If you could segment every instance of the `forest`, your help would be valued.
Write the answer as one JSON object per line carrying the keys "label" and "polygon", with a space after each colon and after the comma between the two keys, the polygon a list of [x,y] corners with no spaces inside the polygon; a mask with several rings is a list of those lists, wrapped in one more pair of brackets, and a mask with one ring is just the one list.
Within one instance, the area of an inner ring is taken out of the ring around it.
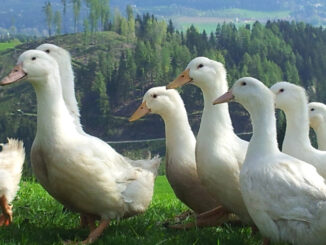
{"label": "forest", "polygon": [[[205,56],[223,63],[227,69],[229,85],[239,78],[245,76],[251,76],[259,79],[269,86],[283,80],[302,85],[307,89],[311,101],[316,100],[326,102],[325,74],[326,68],[326,30],[303,23],[280,21],[269,21],[265,24],[256,22],[252,25],[237,26],[232,23],[217,24],[215,33],[199,32],[193,25],[184,32],[176,30],[172,21],[165,22],[150,14],[134,15],[132,8],[128,5],[125,16],[116,12],[112,20],[102,19],[100,14],[90,15],[85,24],[83,32],[72,34],[58,35],[45,39],[30,41],[0,53],[0,76],[5,76],[16,62],[16,58],[25,50],[37,47],[39,44],[49,42],[63,47],[71,52],[75,74],[76,90],[82,117],[82,123],[86,131],[107,140],[126,140],[147,139],[164,137],[164,124],[158,116],[152,116],[130,124],[127,119],[139,104],[145,91],[154,86],[163,86],[174,79],[186,66],[191,59],[198,56]],[[17,137],[25,140],[26,150],[29,150],[35,134],[36,122],[35,114],[36,110],[35,96],[30,84],[22,83],[12,87],[0,89],[0,141],[4,142],[6,137]],[[198,129],[202,107],[202,96],[200,91],[193,86],[186,86],[180,90],[185,103],[194,132]],[[250,132],[250,125],[246,113],[240,106],[232,104],[231,111],[236,132]],[[164,145],[160,144],[156,150],[164,155]],[[248,123],[237,123],[244,119]]]}

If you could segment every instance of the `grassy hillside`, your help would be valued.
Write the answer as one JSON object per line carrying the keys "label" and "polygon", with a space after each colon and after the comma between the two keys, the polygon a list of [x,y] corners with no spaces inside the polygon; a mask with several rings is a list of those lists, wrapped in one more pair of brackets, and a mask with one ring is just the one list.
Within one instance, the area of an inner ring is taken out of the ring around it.
{"label": "grassy hillside", "polygon": [[[257,245],[261,243],[260,236],[258,235],[251,236],[251,228],[232,227],[228,226],[199,229],[194,228],[188,231],[177,231],[168,229],[162,226],[163,222],[177,214],[187,209],[175,196],[165,177],[160,175],[156,181],[153,200],[147,212],[142,215],[118,222],[114,221],[111,224],[105,231],[103,235],[95,244],[129,244],[142,244],[146,245],[161,244],[181,245],[182,244],[198,244],[207,245],[211,244],[236,245],[246,244]],[[14,207],[14,221],[11,226],[4,228],[0,228],[0,245],[12,245],[25,244],[32,245],[40,244],[44,245],[55,244],[62,244],[62,241],[71,240],[79,241],[86,238],[88,234],[88,229],[79,228],[79,219],[78,214],[64,211],[62,206],[51,197],[47,193],[40,185],[33,181],[29,180],[21,181],[21,188],[16,199],[13,203]]]}
{"label": "grassy hillside", "polygon": [[0,51],[6,51],[4,50],[10,49],[15,47],[21,43],[19,40],[11,40],[13,41],[0,43]]}
{"label": "grassy hillside", "polygon": [[[18,57],[23,51],[35,48],[42,43],[53,43],[70,51],[73,62],[73,67],[75,75],[75,85],[77,98],[81,109],[81,121],[86,132],[108,141],[132,140],[162,138],[165,136],[164,129],[164,124],[161,118],[156,115],[152,115],[133,123],[128,122],[128,118],[138,106],[145,91],[150,87],[155,86],[152,82],[142,81],[145,85],[136,85],[144,88],[131,90],[128,96],[120,102],[116,102],[112,96],[110,99],[110,111],[104,122],[101,118],[101,113],[93,109],[95,100],[92,96],[92,88],[99,67],[103,65],[101,57],[109,55],[113,57],[109,65],[115,67],[119,66],[121,53],[126,51],[135,49],[135,43],[127,41],[126,37],[113,32],[100,32],[95,34],[86,41],[83,33],[57,36],[44,40],[34,41],[17,45],[17,42],[5,44],[8,47],[16,47],[0,51],[0,77],[4,77],[12,69],[16,62]],[[6,87],[0,87],[0,114],[2,119],[0,123],[0,129],[2,133],[0,136],[0,142],[5,141],[6,137],[22,137],[25,143],[27,151],[29,151],[36,131],[36,101],[35,94],[31,85],[26,82],[22,82]],[[127,144],[110,144],[120,152],[134,156],[138,156],[144,154],[147,150],[151,150],[154,154],[158,153],[165,155],[165,145],[164,141],[160,140],[156,142],[150,142]],[[202,106],[188,104],[189,119],[195,133],[199,126],[201,111],[199,110]],[[170,78],[165,78],[164,85],[173,78],[173,74]],[[192,85],[185,89],[191,90],[195,88]],[[110,94],[111,88],[111,84],[107,88]],[[181,70],[186,65],[181,65]],[[238,108],[240,106],[232,105]]]}

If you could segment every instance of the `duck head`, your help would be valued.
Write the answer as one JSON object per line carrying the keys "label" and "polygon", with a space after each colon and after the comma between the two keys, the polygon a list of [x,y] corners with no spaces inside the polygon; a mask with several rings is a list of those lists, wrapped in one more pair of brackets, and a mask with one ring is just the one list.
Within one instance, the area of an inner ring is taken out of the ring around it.
{"label": "duck head", "polygon": [[143,97],[143,101],[142,103],[129,119],[129,121],[135,121],[149,113],[160,114],[162,117],[167,116],[171,113],[177,113],[176,109],[179,105],[184,106],[183,102],[179,94],[176,90],[172,89],[168,90],[163,86],[161,87],[155,87],[148,90]]}
{"label": "duck head", "polygon": [[71,57],[69,53],[69,52],[62,48],[53,44],[50,44],[46,43],[37,47],[36,50],[40,50],[46,53],[50,56],[54,58],[58,64],[60,71],[66,72],[71,69]]}
{"label": "duck head", "polygon": [[249,111],[251,111],[260,103],[271,100],[273,101],[274,97],[270,90],[260,81],[254,78],[250,77],[243,77],[236,81],[230,90],[212,102],[214,105],[224,103],[233,100],[241,104]]}
{"label": "duck head", "polygon": [[270,89],[274,94],[275,96],[275,107],[282,110],[286,112],[296,110],[298,106],[302,106],[307,107],[307,96],[305,92],[305,89],[297,85],[287,82],[281,81],[283,82],[278,82],[273,85]]}
{"label": "duck head", "polygon": [[217,79],[222,79],[226,80],[226,71],[223,64],[219,62],[209,59],[205,57],[197,57],[192,60],[187,66],[185,70],[172,82],[167,85],[167,89],[177,88],[189,83],[193,84],[197,86],[202,89],[209,87],[210,83],[216,83]]}
{"label": "duck head", "polygon": [[42,85],[46,80],[49,75],[54,69],[58,69],[58,66],[55,60],[44,52],[37,50],[28,50],[21,54],[18,59],[17,64],[10,73],[9,75],[4,78],[0,81],[0,85],[6,85],[20,81],[24,80],[28,80],[34,85]]}
{"label": "duck head", "polygon": [[310,126],[315,129],[317,129],[321,124],[325,123],[326,117],[326,105],[322,103],[316,102],[312,102],[308,104],[309,118],[310,122]]}

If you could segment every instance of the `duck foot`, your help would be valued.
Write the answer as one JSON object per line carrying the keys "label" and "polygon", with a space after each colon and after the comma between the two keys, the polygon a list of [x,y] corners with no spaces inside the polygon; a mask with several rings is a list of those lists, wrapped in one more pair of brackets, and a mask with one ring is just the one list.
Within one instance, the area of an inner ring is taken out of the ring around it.
{"label": "duck foot", "polygon": [[81,242],[81,244],[90,244],[97,240],[98,237],[102,234],[106,227],[110,224],[110,220],[108,219],[106,220],[104,220],[100,221],[99,225],[92,231],[90,233],[87,239]]}
{"label": "duck foot", "polygon": [[189,210],[186,211],[180,214],[175,216],[173,219],[178,222],[179,222],[187,218],[193,214],[193,211]]}
{"label": "duck foot", "polygon": [[216,208],[203,213],[196,216],[196,221],[185,224],[176,224],[167,226],[170,228],[177,229],[187,229],[195,227],[204,227],[219,226],[228,221],[229,219],[229,214],[230,214],[224,207],[220,206]]}
{"label": "duck foot", "polygon": [[175,216],[171,219],[165,221],[161,223],[164,227],[169,227],[171,223],[179,223],[186,219],[193,214],[194,214],[193,211],[189,210],[188,210],[184,212],[183,212],[180,214]]}
{"label": "duck foot", "polygon": [[13,218],[12,217],[12,206],[8,204],[6,197],[3,195],[0,199],[0,206],[2,211],[2,215],[0,217],[0,226],[7,226],[11,224]]}
{"label": "duck foot", "polygon": [[[93,230],[91,231],[86,240],[80,242],[76,241],[67,241],[63,242],[64,245],[81,244],[90,244],[96,241],[98,238],[103,232],[108,225],[109,225],[110,221],[109,218],[108,220],[104,220],[100,221],[99,225]],[[84,215],[86,220],[87,218],[88,220],[87,216],[92,216],[90,215]],[[93,217],[95,217],[94,215]]]}

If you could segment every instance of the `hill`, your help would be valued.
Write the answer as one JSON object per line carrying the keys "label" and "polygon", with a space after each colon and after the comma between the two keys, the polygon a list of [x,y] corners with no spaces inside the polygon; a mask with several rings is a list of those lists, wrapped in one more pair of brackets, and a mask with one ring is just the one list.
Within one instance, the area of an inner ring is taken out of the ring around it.
{"label": "hill", "polygon": [[[117,31],[95,32],[62,35],[21,44],[12,49],[0,52],[0,77],[5,76],[15,63],[19,54],[28,49],[34,48],[42,43],[49,42],[63,47],[71,52],[76,80],[76,91],[82,116],[81,120],[86,132],[108,141],[135,140],[159,138],[164,137],[164,124],[158,116],[153,115],[130,124],[127,119],[138,106],[145,91],[154,86],[163,86],[176,77],[186,66],[193,57],[204,56],[224,63],[227,69],[230,84],[241,76],[254,76],[269,86],[277,81],[285,80],[305,86],[311,98],[326,102],[325,81],[326,61],[322,51],[326,49],[326,39],[325,30],[301,23],[290,23],[285,21],[267,22],[264,26],[258,22],[254,24],[236,28],[234,24],[226,23],[217,25],[215,33],[198,32],[193,26],[186,30],[185,34],[176,31],[171,24],[157,19],[149,14],[132,19],[121,19],[121,26],[116,27]],[[0,142],[4,142],[6,137],[16,137],[24,139],[28,151],[35,135],[36,117],[36,105],[34,92],[28,83],[20,83],[13,86],[0,88]],[[203,102],[201,92],[193,86],[186,86],[179,90],[185,103],[194,132],[198,130]],[[236,132],[251,132],[247,114],[238,104],[231,104],[230,110]],[[120,151],[149,148],[164,155],[164,141],[157,142],[113,145]]]}
{"label": "hill", "polygon": [[[165,85],[175,77],[172,73],[158,84],[154,84],[150,79],[145,81],[135,81],[134,89],[130,89],[125,96],[118,87],[115,95],[111,95],[110,91],[116,86],[111,82],[108,74],[104,75],[107,88],[107,112],[101,111],[97,95],[92,88],[96,82],[97,76],[103,66],[111,66],[106,71],[112,69],[116,80],[119,75],[118,67],[122,65],[121,58],[127,52],[136,52],[137,44],[128,42],[125,37],[114,32],[102,32],[93,34],[92,39],[86,44],[80,40],[85,39],[84,34],[73,34],[58,36],[39,41],[24,43],[13,48],[0,52],[0,77],[4,77],[14,65],[18,57],[23,51],[34,48],[43,43],[53,43],[69,50],[73,59],[73,64],[76,80],[76,92],[81,110],[81,121],[86,132],[108,141],[121,141],[164,138],[164,124],[159,116],[148,116],[134,123],[128,122],[128,118],[139,105],[145,91],[150,87],[161,84]],[[6,137],[17,137],[23,139],[29,152],[36,130],[36,99],[33,89],[29,83],[23,82],[12,86],[0,88],[0,140],[4,142]],[[160,140],[156,142],[148,142],[133,144],[119,144],[113,146],[123,152],[138,149],[150,149],[163,155],[165,151],[164,141]],[[188,103],[189,117],[194,130],[198,130],[201,112],[201,106],[198,102],[194,105]],[[192,86],[187,88],[183,91],[195,91],[201,101],[200,93]],[[180,67],[177,71],[182,71],[186,65],[187,59]],[[236,130],[241,131],[247,130],[242,127]],[[147,77],[149,70],[143,75]],[[105,64],[109,59],[111,64]],[[129,71],[122,71],[126,74]]]}

